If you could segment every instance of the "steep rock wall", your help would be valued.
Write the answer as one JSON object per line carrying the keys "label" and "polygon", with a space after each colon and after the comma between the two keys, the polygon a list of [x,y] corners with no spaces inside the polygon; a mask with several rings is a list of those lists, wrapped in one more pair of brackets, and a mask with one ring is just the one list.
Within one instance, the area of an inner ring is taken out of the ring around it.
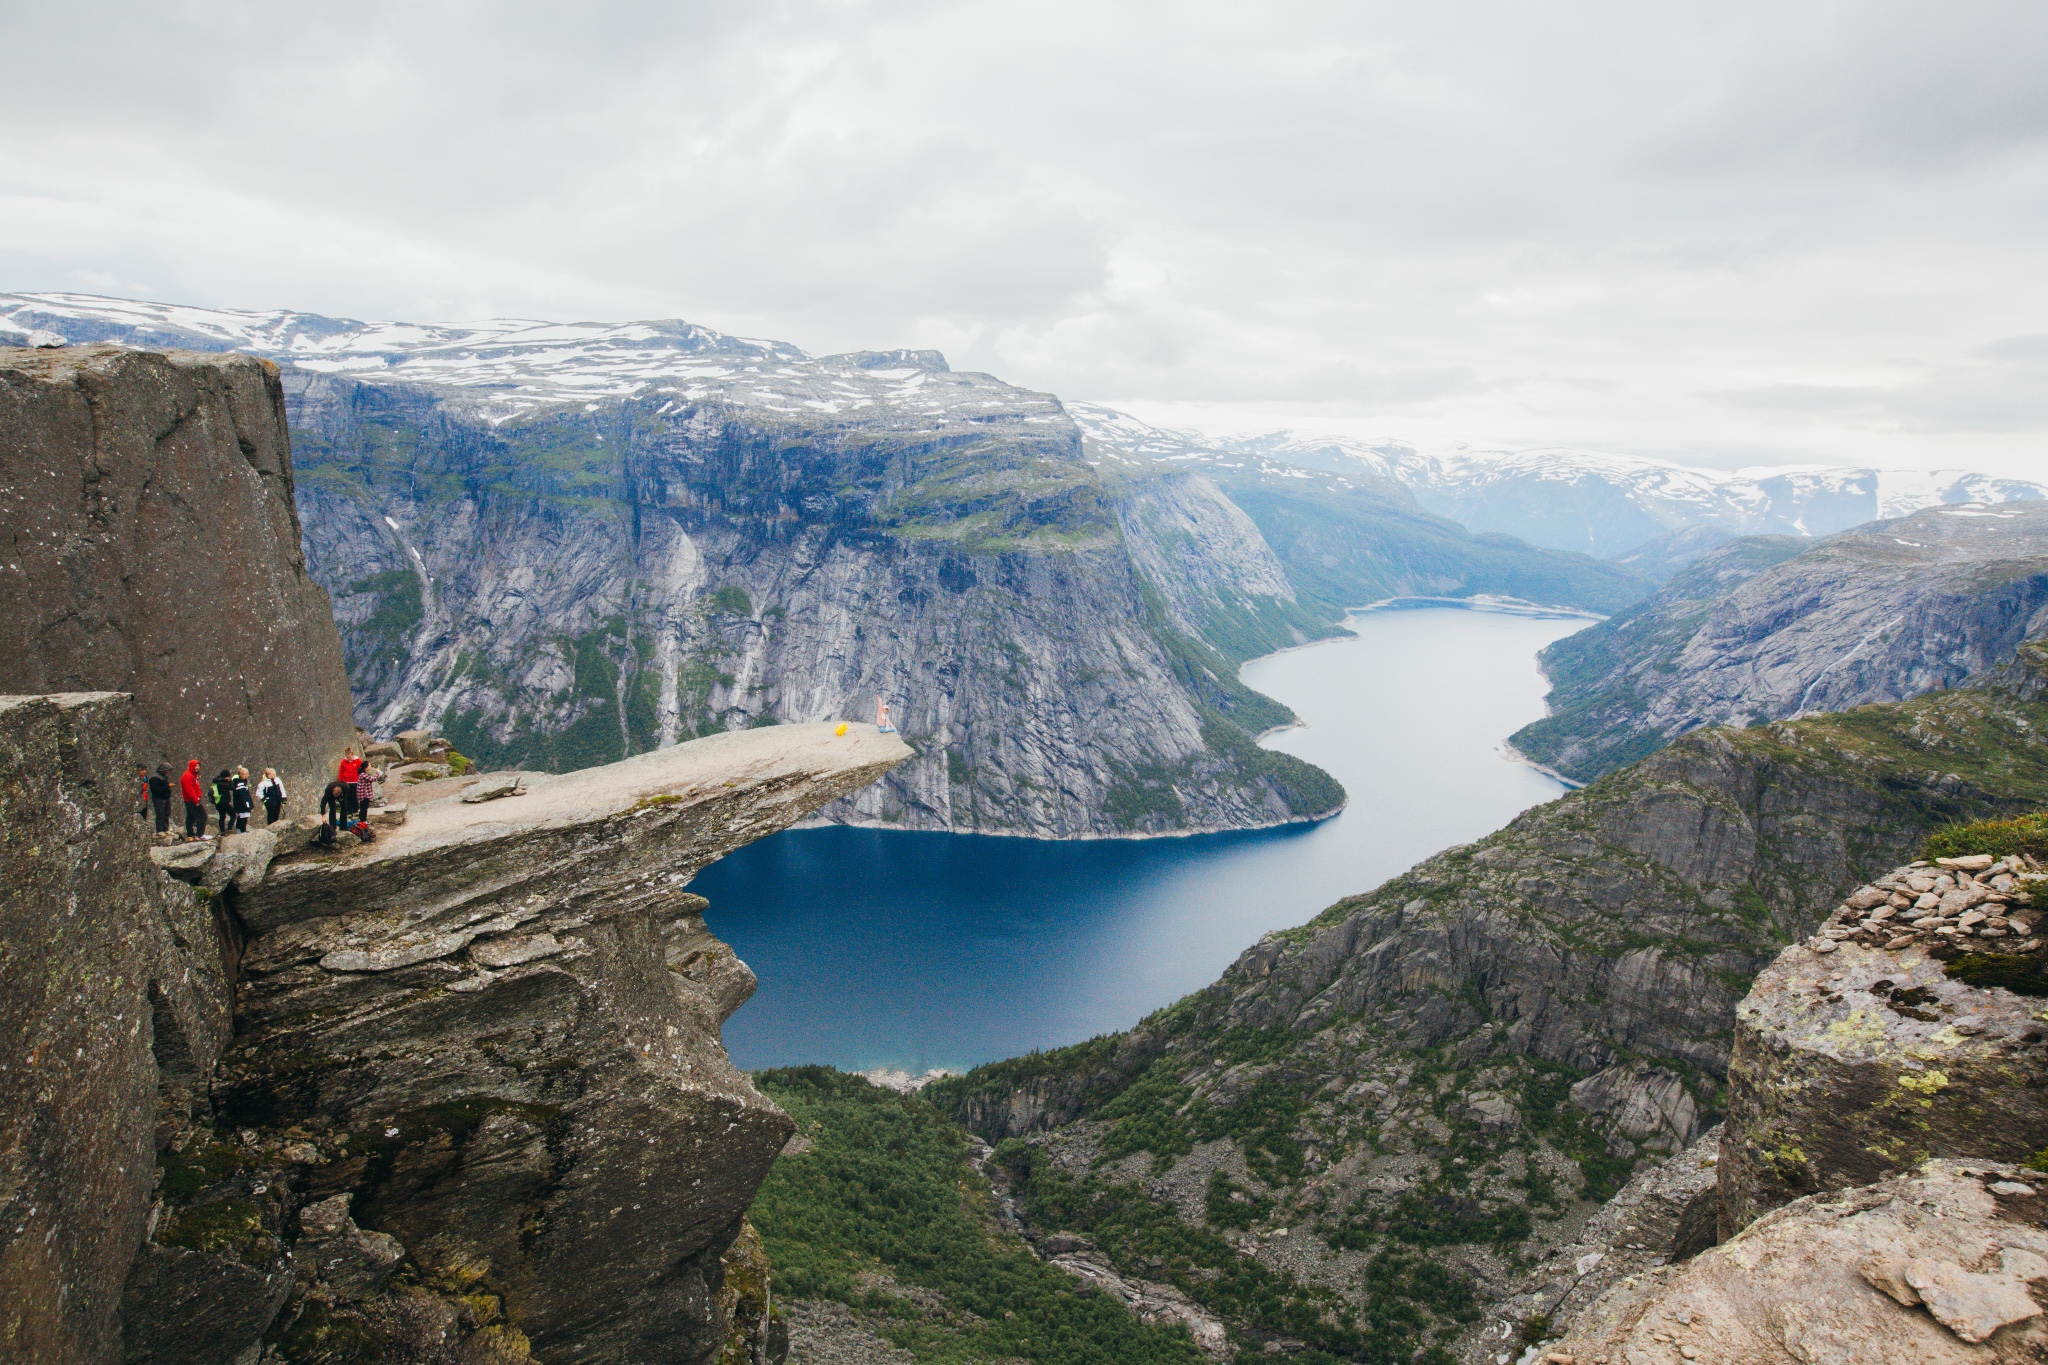
{"label": "steep rock wall", "polygon": [[[972,423],[869,410],[796,419],[716,403],[632,402],[496,428],[459,418],[428,396],[303,377],[294,378],[310,553],[336,592],[364,724],[380,731],[421,725],[448,733],[470,757],[565,770],[732,727],[871,716],[883,697],[919,756],[828,818],[921,828],[1012,831],[1064,837],[1262,826],[1326,814],[1342,804],[1341,788],[1309,765],[1257,749],[1249,735],[1291,717],[1234,681],[1234,660],[1201,637],[1211,624],[1254,653],[1325,629],[1298,607],[1270,555],[1239,564],[1257,532],[1206,482],[1180,476],[1107,485],[1081,458],[1073,427],[1051,400],[976,376],[931,376],[977,408]],[[1142,565],[1216,565],[1161,594]],[[1120,522],[1147,528],[1137,559]]]}
{"label": "steep rock wall", "polygon": [[231,972],[235,935],[213,906],[184,886],[162,881],[145,856],[126,769],[135,741],[130,701],[117,693],[0,698],[0,1067],[0,1356],[23,1365],[111,1361],[121,1357],[119,1305],[129,1266],[151,1223],[159,1144],[189,1129],[195,1104],[203,1104],[212,1061],[231,1034]]}
{"label": "steep rock wall", "polygon": [[320,782],[351,740],[347,676],[326,593],[308,574],[300,540],[291,452],[277,367],[252,358],[92,346],[57,350],[0,349],[0,523],[7,541],[6,567],[0,570],[0,693],[118,690],[135,696],[133,762],[168,762],[176,771],[197,756],[208,779],[222,766],[276,767],[303,809],[310,809]]}

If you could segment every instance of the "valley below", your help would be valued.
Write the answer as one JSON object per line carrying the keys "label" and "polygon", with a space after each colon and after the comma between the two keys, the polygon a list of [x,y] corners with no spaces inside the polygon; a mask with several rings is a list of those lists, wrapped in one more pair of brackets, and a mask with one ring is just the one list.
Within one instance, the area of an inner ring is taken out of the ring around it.
{"label": "valley below", "polygon": [[1351,797],[1341,814],[1313,826],[1150,840],[1051,841],[847,828],[789,830],[706,867],[691,887],[712,902],[707,918],[761,977],[761,992],[726,1025],[726,1044],[745,1068],[823,1062],[845,1069],[954,1070],[1119,1029],[1210,981],[1260,934],[1297,925],[1340,896],[1377,883],[1437,850],[1481,836],[1564,787],[1502,751],[1505,736],[1543,711],[1536,650],[1591,623],[1581,615],[1415,601],[1350,614],[1348,635],[1252,661],[1241,681],[1290,708],[1303,722],[1263,741],[1337,776]]}

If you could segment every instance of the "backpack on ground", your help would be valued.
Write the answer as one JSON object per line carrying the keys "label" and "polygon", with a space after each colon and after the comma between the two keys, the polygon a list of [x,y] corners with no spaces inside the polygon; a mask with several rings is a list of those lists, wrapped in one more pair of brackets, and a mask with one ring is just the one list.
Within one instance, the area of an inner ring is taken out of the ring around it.
{"label": "backpack on ground", "polygon": [[371,826],[365,821],[358,819],[349,826],[351,832],[363,843],[368,843],[375,840],[375,833]]}

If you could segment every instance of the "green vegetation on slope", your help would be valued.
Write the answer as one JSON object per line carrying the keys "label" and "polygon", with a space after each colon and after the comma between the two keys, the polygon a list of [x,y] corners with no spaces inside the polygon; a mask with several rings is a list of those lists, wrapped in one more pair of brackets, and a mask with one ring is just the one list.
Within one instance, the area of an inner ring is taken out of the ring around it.
{"label": "green vegetation on slope", "polygon": [[1982,853],[2000,858],[2017,854],[2048,862],[2048,810],[2008,819],[1953,825],[1937,831],[1923,844],[1919,856],[1924,859],[1956,857]]}
{"label": "green vegetation on slope", "polygon": [[[1005,1150],[1039,1198],[1025,1212],[1130,1258],[1164,1258],[1176,1204],[1126,1183],[1135,1169],[1157,1190],[1195,1160],[1204,1235],[1282,1228],[1367,1257],[1427,1254],[1452,1267],[1490,1265],[1513,1273],[1556,1243],[1568,1211],[1612,1196],[1645,1158],[1674,1147],[1672,1130],[1624,1132],[1602,1094],[1637,1084],[1690,1108],[1690,1133],[1714,1121],[1733,1010],[1754,974],[1858,882],[1923,852],[2026,851],[2048,830],[2048,790],[2048,644],[2031,645],[2001,683],[1740,731],[1706,730],[1542,808],[1471,846],[1450,850],[1259,945],[1216,984],[1148,1017],[1129,1033],[997,1063],[926,1088],[934,1105],[990,1138],[1021,1139],[1041,1160]],[[2036,964],[1984,957],[1961,968],[2018,989],[2045,989]],[[1573,1100],[1573,1087],[1607,1062],[1568,1064],[1590,1055],[1622,1068]],[[1238,1318],[1244,1331],[1280,1331],[1271,1319]]]}
{"label": "green vegetation on slope", "polygon": [[[1196,1365],[1202,1358],[1183,1329],[1140,1324],[1120,1302],[1086,1291],[1071,1276],[1040,1261],[996,1220],[987,1183],[968,1162],[966,1136],[917,1096],[897,1094],[825,1067],[804,1067],[760,1073],[755,1083],[795,1119],[808,1149],[781,1157],[750,1211],[774,1268],[780,1297],[832,1299],[866,1311],[869,1329],[931,1363],[1027,1359],[1041,1365]],[[891,1286],[908,1286],[942,1295],[945,1308],[934,1311]]]}
{"label": "green vegetation on slope", "polygon": [[1307,1345],[1291,1359],[1310,1364],[1344,1359],[1380,1365],[1450,1365],[1451,1356],[1431,1340],[1433,1327],[1444,1340],[1478,1316],[1469,1282],[1425,1257],[1394,1251],[1382,1252],[1365,1267],[1357,1296],[1340,1295],[1243,1256],[1219,1232],[1189,1225],[1136,1184],[1075,1177],[1052,1167],[1041,1148],[1010,1138],[995,1152],[1027,1219],[1037,1227],[1086,1233],[1122,1272],[1165,1280],[1254,1340],[1289,1338]]}

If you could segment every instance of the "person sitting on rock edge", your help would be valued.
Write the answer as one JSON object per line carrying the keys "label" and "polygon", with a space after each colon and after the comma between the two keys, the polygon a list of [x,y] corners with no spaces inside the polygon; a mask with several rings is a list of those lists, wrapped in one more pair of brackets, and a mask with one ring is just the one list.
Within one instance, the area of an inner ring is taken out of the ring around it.
{"label": "person sitting on rock edge", "polygon": [[265,808],[267,825],[277,823],[288,795],[274,768],[266,767],[257,789],[257,796]]}
{"label": "person sitting on rock edge", "polygon": [[199,774],[199,759],[191,758],[179,781],[185,809],[185,834],[188,839],[202,839],[206,837],[206,819],[204,805],[204,795]]}
{"label": "person sitting on rock edge", "polygon": [[209,797],[218,815],[219,834],[223,836],[230,831],[233,812],[232,772],[224,767],[217,775],[210,787]]}
{"label": "person sitting on rock edge", "polygon": [[232,813],[236,832],[246,832],[253,804],[248,769],[238,765],[231,780]]}
{"label": "person sitting on rock edge", "polygon": [[154,815],[154,830],[157,835],[167,834],[169,827],[171,790],[170,770],[167,764],[160,763],[146,781],[150,802]]}

